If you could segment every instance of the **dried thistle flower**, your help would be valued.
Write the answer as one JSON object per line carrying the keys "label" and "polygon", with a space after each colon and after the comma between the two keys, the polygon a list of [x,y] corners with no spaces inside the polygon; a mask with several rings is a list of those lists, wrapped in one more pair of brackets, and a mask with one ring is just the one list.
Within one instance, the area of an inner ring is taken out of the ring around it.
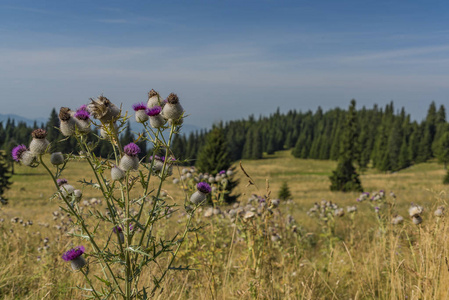
{"label": "dried thistle flower", "polygon": [[177,95],[173,93],[172,93],[167,97],[167,102],[162,111],[162,114],[164,118],[173,120],[177,120],[181,118],[184,112],[184,110],[180,103],[179,104],[179,99]]}
{"label": "dried thistle flower", "polygon": [[160,96],[153,88],[148,94],[148,98],[147,107],[150,108],[154,107],[155,106],[161,106],[162,104],[160,100]]}
{"label": "dried thistle flower", "polygon": [[75,119],[72,117],[74,113],[70,110],[70,108],[65,107],[61,107],[60,110],[59,114],[60,124],[60,129],[61,133],[65,136],[71,136],[75,134]]}
{"label": "dried thistle flower", "polygon": [[95,99],[91,98],[91,103],[87,105],[87,108],[94,118],[99,119],[103,124],[110,121],[114,121],[120,114],[120,109],[107,98],[102,95]]}
{"label": "dried thistle flower", "polygon": [[48,140],[46,139],[47,133],[44,129],[37,129],[32,132],[32,136],[33,138],[30,144],[30,150],[33,154],[37,155],[41,155],[45,153],[46,152],[49,145],[50,144]]}

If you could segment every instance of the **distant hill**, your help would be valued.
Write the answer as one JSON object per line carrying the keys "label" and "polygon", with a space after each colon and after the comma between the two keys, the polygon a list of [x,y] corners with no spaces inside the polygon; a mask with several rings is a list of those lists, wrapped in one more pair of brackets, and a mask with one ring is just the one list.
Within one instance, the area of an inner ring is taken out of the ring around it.
{"label": "distant hill", "polygon": [[28,125],[26,126],[33,126],[34,122],[36,121],[39,126],[42,123],[46,124],[45,123],[47,122],[48,118],[43,118],[29,119],[18,115],[12,114],[0,114],[0,122],[2,122],[5,124],[8,119],[15,120],[16,124],[20,122],[24,122]]}

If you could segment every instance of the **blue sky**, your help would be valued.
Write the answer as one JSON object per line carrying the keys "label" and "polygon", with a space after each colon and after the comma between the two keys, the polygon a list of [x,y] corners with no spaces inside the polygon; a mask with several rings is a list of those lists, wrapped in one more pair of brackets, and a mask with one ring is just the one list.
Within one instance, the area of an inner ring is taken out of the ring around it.
{"label": "blue sky", "polygon": [[0,1],[0,113],[15,113],[29,118],[47,117],[52,107],[68,106],[75,108],[101,93],[130,110],[133,103],[146,100],[146,93],[153,88],[166,97],[171,91],[177,93],[190,117],[185,123],[207,128],[216,121],[244,118],[250,114],[270,114],[280,107],[282,111],[340,107],[347,107],[352,98],[356,99],[359,107],[385,104],[393,100],[398,109],[402,106],[418,120],[423,118],[430,103],[447,104],[449,90],[449,3],[432,1],[234,1]]}

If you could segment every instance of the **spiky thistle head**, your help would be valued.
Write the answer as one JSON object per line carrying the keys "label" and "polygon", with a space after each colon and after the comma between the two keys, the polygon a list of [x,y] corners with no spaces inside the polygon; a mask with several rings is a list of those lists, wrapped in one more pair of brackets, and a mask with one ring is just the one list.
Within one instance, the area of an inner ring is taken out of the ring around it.
{"label": "spiky thistle head", "polygon": [[65,179],[57,179],[57,183],[59,187],[63,185],[68,183],[69,182]]}
{"label": "spiky thistle head", "polygon": [[179,103],[179,99],[177,95],[175,93],[171,93],[167,98],[167,102],[170,104],[177,104]]}
{"label": "spiky thistle head", "polygon": [[45,139],[47,135],[47,134],[46,130],[42,129],[37,129],[32,132],[32,137],[36,139]]}
{"label": "spiky thistle head", "polygon": [[134,111],[145,110],[147,109],[147,105],[146,107],[145,103],[141,102],[139,103],[133,104],[133,106],[132,106]]}
{"label": "spiky thistle head", "polygon": [[151,108],[149,108],[146,110],[146,114],[149,116],[156,116],[160,114],[162,110],[163,109],[159,106],[155,106]]}
{"label": "spiky thistle head", "polygon": [[87,109],[87,107],[86,105],[82,105],[76,112],[74,115],[74,117],[80,120],[85,120],[89,119],[90,115]]}
{"label": "spiky thistle head", "polygon": [[97,119],[101,119],[106,121],[119,115],[120,111],[110,100],[102,95],[101,95],[96,99],[90,98],[91,102],[91,103],[87,105],[87,107],[92,116]]}
{"label": "spiky thistle head", "polygon": [[122,232],[122,228],[120,226],[116,226],[113,228],[113,232],[115,233],[120,232],[118,233]]}
{"label": "spiky thistle head", "polygon": [[128,155],[129,156],[135,156],[141,152],[141,149],[134,143],[130,143],[124,147],[124,153]]}
{"label": "spiky thistle head", "polygon": [[21,160],[21,157],[23,153],[27,151],[27,147],[26,146],[22,144],[23,145],[19,145],[13,148],[11,153],[14,160],[18,162]]}
{"label": "spiky thistle head", "polygon": [[71,117],[70,111],[71,112],[70,108],[66,107],[61,107],[60,110],[59,115],[59,119],[62,121],[68,121]]}
{"label": "spiky thistle head", "polygon": [[209,184],[205,182],[201,182],[197,184],[197,190],[205,194],[209,194],[211,192],[211,188]]}
{"label": "spiky thistle head", "polygon": [[84,246],[78,246],[72,249],[71,249],[63,254],[62,257],[65,261],[70,261],[75,259],[82,255],[85,251],[85,250]]}
{"label": "spiky thistle head", "polygon": [[148,94],[148,98],[150,98],[154,96],[158,96],[159,95],[158,92],[157,92],[153,89],[152,88]]}

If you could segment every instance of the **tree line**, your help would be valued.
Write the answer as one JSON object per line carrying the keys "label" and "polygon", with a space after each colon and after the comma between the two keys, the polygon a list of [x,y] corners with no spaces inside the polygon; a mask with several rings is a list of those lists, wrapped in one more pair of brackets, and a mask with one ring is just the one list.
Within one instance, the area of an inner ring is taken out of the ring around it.
{"label": "tree line", "polygon": [[[42,128],[47,130],[47,139],[52,142],[52,148],[50,152],[75,153],[79,150],[77,144],[75,137],[65,138],[59,130],[59,121],[58,114],[54,108],[53,109],[46,124],[41,124],[39,125],[35,122],[33,126],[28,126],[23,121],[16,124],[15,120],[8,119],[5,123],[0,122],[0,149],[4,150],[8,155],[9,159],[12,159],[10,154],[12,149],[19,144],[29,145],[31,138],[31,132],[35,129]],[[96,138],[95,135],[99,135],[99,133],[95,128],[88,136],[88,139],[97,144],[93,151],[96,156],[107,158],[113,155],[113,149],[109,141]],[[130,123],[120,135],[120,144],[125,145],[135,140],[135,135],[131,132]],[[137,141],[136,144],[142,149],[140,158],[147,154],[147,146],[145,142],[141,141]]]}
{"label": "tree line", "polygon": [[[354,111],[355,138],[352,145],[353,157],[358,168],[362,170],[372,166],[381,171],[396,171],[406,168],[415,163],[425,162],[433,158],[437,158],[446,165],[449,161],[449,126],[446,120],[446,111],[442,104],[438,109],[433,101],[428,108],[426,118],[420,122],[411,119],[410,114],[406,113],[404,107],[396,111],[392,102],[382,108],[375,104],[371,109],[365,107]],[[325,112],[319,107],[315,112],[309,111],[305,112],[291,110],[284,114],[280,113],[279,108],[274,114],[256,119],[252,114],[248,119],[228,121],[217,125],[222,128],[227,141],[229,156],[234,161],[242,159],[261,159],[263,153],[272,154],[276,151],[290,149],[294,157],[306,159],[338,160],[341,153],[342,141],[348,129],[345,124],[349,110],[338,108],[331,109]],[[173,150],[176,156],[195,161],[199,152],[205,141],[208,131],[198,131],[186,136],[177,136],[173,142]]]}
{"label": "tree line", "polygon": [[[446,111],[442,104],[438,109],[433,101],[428,108],[426,118],[420,122],[411,119],[410,115],[406,113],[404,108],[395,111],[393,101],[381,109],[377,104],[370,108],[363,107],[355,112],[356,137],[352,146],[356,165],[361,170],[371,167],[384,171],[397,171],[413,164],[423,162],[436,157],[446,165],[449,161],[449,126],[446,120]],[[337,108],[331,109],[325,112],[319,107],[315,112],[291,110],[282,114],[279,109],[271,115],[256,117],[252,114],[246,119],[229,121],[216,125],[222,129],[225,138],[230,160],[235,161],[242,159],[261,159],[264,153],[271,154],[279,150],[291,149],[293,156],[305,159],[338,160],[341,153],[341,142],[346,130],[345,126],[348,110]],[[176,135],[172,143],[172,151],[179,160],[190,160],[189,164],[194,165],[202,148],[205,144],[210,130],[203,130],[184,135]],[[17,123],[13,120],[7,120],[4,124],[0,121],[0,148],[9,154],[13,147],[19,144],[29,144],[30,134],[39,124],[29,127],[24,123]],[[46,128],[49,141],[62,140],[54,145],[52,151],[60,151],[67,154],[76,150],[76,141],[72,138],[64,139],[58,129],[59,121],[57,111],[53,109],[46,124],[41,124],[38,128]],[[99,133],[94,130],[91,134],[92,140],[99,143],[95,149],[95,155],[107,158],[113,151],[108,141],[93,139],[93,135]],[[125,145],[136,138],[129,127],[120,136],[121,143]],[[142,149],[142,156],[148,152],[145,142],[141,141],[139,145]]]}

